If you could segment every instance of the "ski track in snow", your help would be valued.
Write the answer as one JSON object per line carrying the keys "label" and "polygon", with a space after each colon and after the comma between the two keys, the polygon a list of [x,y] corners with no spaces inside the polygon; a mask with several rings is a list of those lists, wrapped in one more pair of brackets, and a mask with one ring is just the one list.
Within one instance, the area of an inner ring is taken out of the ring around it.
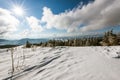
{"label": "ski track in snow", "polygon": [[15,71],[13,75],[12,76],[10,72],[11,70],[11,60],[10,49],[8,52],[7,49],[0,49],[0,80],[2,79],[5,80],[10,80],[11,78],[14,80],[120,80],[119,73],[120,75],[120,47],[118,46],[114,46],[110,47],[104,46],[106,47],[53,47],[55,48],[49,47],[38,47],[34,49],[24,49],[20,47],[17,47],[14,51],[14,57],[15,63],[14,61],[15,67]]}

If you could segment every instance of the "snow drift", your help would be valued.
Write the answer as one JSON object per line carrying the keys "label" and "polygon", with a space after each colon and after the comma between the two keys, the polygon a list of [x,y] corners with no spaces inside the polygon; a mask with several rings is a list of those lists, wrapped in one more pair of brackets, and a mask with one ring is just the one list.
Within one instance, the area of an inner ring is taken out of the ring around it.
{"label": "snow drift", "polygon": [[16,47],[14,50],[14,61],[15,71],[12,75],[11,72],[11,63],[10,50],[5,49],[1,49],[0,52],[0,79],[7,80],[11,79],[12,78],[14,80],[119,80],[120,68],[120,58],[119,60],[120,54],[120,47],[118,46],[115,46],[111,47],[53,47],[55,48],[49,47],[41,47],[25,49],[20,47]]}

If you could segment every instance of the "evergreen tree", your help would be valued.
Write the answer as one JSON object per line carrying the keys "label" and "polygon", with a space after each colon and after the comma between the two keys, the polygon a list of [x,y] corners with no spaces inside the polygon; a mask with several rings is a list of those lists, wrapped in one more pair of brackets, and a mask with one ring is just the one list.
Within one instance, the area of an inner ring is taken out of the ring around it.
{"label": "evergreen tree", "polygon": [[30,48],[31,46],[30,42],[28,40],[26,43],[26,48]]}

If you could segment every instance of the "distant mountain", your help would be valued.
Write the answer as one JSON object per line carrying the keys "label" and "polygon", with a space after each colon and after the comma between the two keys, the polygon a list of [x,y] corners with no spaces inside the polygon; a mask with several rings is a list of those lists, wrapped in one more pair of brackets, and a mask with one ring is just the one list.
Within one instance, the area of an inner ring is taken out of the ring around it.
{"label": "distant mountain", "polygon": [[0,45],[22,45],[26,43],[28,40],[29,42],[34,44],[35,43],[46,42],[50,40],[50,39],[53,40],[51,39],[60,40],[65,40],[79,38],[92,37],[99,37],[103,35],[82,35],[80,36],[73,36],[65,37],[61,37],[47,38],[34,39],[26,38],[18,40],[10,40],[0,39]]}
{"label": "distant mountain", "polygon": [[47,39],[35,39],[23,38],[25,39],[15,40],[10,40],[0,39],[0,45],[22,45],[26,43],[28,41],[31,43],[38,43],[42,42],[46,42],[50,39],[45,38]]}
{"label": "distant mountain", "polygon": [[0,39],[0,42],[6,41],[8,41],[4,39]]}
{"label": "distant mountain", "polygon": [[35,39],[23,38],[25,39],[18,40],[17,44],[18,43],[20,45],[24,44],[28,41],[31,43],[38,43],[42,42],[46,42],[50,39],[45,38],[45,39],[40,38],[42,39]]}

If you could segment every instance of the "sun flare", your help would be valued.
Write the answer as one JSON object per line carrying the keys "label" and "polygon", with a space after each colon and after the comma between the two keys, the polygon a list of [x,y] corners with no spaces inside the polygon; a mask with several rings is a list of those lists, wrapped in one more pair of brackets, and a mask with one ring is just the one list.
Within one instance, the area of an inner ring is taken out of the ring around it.
{"label": "sun flare", "polygon": [[14,6],[13,11],[16,15],[21,16],[25,15],[23,14],[25,13],[23,8],[19,6]]}

